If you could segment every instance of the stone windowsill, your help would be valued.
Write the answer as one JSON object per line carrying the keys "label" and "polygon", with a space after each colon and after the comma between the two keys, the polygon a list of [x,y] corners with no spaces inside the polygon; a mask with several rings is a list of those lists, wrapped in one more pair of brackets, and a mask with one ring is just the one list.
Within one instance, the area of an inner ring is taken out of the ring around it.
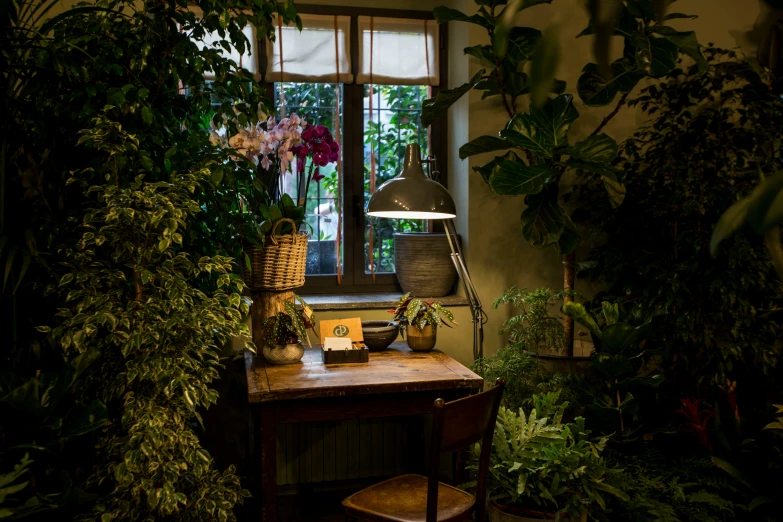
{"label": "stone windowsill", "polygon": [[[359,293],[355,294],[314,294],[301,296],[313,310],[346,310],[369,309],[391,309],[397,305],[402,294],[398,293]],[[452,295],[432,299],[448,307],[465,306],[469,304],[466,298],[460,295]]]}

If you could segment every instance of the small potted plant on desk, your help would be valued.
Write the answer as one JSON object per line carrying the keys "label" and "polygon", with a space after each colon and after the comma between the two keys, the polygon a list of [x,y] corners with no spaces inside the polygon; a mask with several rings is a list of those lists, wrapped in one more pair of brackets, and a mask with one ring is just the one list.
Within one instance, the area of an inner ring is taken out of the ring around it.
{"label": "small potted plant on desk", "polygon": [[407,333],[407,344],[413,351],[428,351],[434,348],[436,341],[438,327],[442,325],[449,327],[457,324],[452,313],[440,304],[432,301],[425,301],[421,299],[412,297],[407,293],[401,297],[397,307],[389,312],[394,314],[394,319],[399,322],[400,332],[404,338]]}
{"label": "small potted plant on desk", "polygon": [[303,305],[303,309],[298,309],[294,301],[285,301],[285,312],[279,312],[265,320],[263,326],[263,356],[269,363],[277,365],[292,364],[300,361],[304,354],[304,348],[302,344],[302,339],[307,339],[307,328],[313,328],[314,322],[313,314],[307,316],[304,310],[308,309],[303,300],[297,296]]}
{"label": "small potted plant on desk", "polygon": [[609,494],[628,501],[628,494],[606,483],[607,476],[622,470],[609,468],[601,455],[609,437],[590,439],[583,417],[577,417],[573,423],[563,424],[562,417],[567,403],[558,404],[558,392],[534,397],[535,406],[527,416],[521,408],[518,413],[502,407],[498,414],[490,460],[489,477],[490,506],[489,510],[489,522],[531,522],[547,520],[559,520],[563,522],[586,522],[589,514],[605,509],[606,503],[603,494]]}

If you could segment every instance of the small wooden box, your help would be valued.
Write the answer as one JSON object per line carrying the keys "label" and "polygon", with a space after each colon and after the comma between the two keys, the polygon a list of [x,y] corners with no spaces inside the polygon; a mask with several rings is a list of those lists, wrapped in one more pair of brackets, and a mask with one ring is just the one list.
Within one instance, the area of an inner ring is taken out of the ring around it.
{"label": "small wooden box", "polygon": [[[363,335],[360,318],[345,318],[347,319],[327,320],[319,321],[319,326],[322,357],[323,364],[367,363],[369,359],[369,350],[363,342]],[[341,349],[324,350],[325,337],[341,337],[350,338],[354,349]]]}
{"label": "small wooden box", "polygon": [[354,349],[334,350],[327,350],[321,347],[322,360],[324,364],[366,363],[369,361],[369,350],[366,345],[362,344],[360,348],[354,347]]}

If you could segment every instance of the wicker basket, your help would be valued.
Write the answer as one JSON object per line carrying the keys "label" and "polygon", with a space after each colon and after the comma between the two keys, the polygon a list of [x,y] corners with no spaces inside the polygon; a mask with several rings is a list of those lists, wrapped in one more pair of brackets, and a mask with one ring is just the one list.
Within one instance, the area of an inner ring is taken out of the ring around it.
{"label": "wicker basket", "polygon": [[[305,281],[306,262],[308,242],[308,233],[297,232],[295,222],[288,218],[283,218],[276,223],[263,248],[252,248],[247,251],[251,261],[251,275],[245,279],[251,289],[257,289],[281,291],[301,287]],[[283,222],[289,222],[292,227],[292,233],[288,235],[276,235],[277,227]]]}

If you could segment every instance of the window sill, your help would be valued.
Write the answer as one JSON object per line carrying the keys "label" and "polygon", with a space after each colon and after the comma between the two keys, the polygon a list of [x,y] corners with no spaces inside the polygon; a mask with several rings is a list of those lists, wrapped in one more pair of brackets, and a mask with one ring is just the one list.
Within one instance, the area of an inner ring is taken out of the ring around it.
{"label": "window sill", "polygon": [[[314,294],[301,296],[313,310],[346,310],[369,309],[391,309],[397,305],[402,294],[398,293],[359,293],[355,294]],[[468,306],[468,300],[462,295],[451,295],[432,299],[448,307],[461,306]]]}

